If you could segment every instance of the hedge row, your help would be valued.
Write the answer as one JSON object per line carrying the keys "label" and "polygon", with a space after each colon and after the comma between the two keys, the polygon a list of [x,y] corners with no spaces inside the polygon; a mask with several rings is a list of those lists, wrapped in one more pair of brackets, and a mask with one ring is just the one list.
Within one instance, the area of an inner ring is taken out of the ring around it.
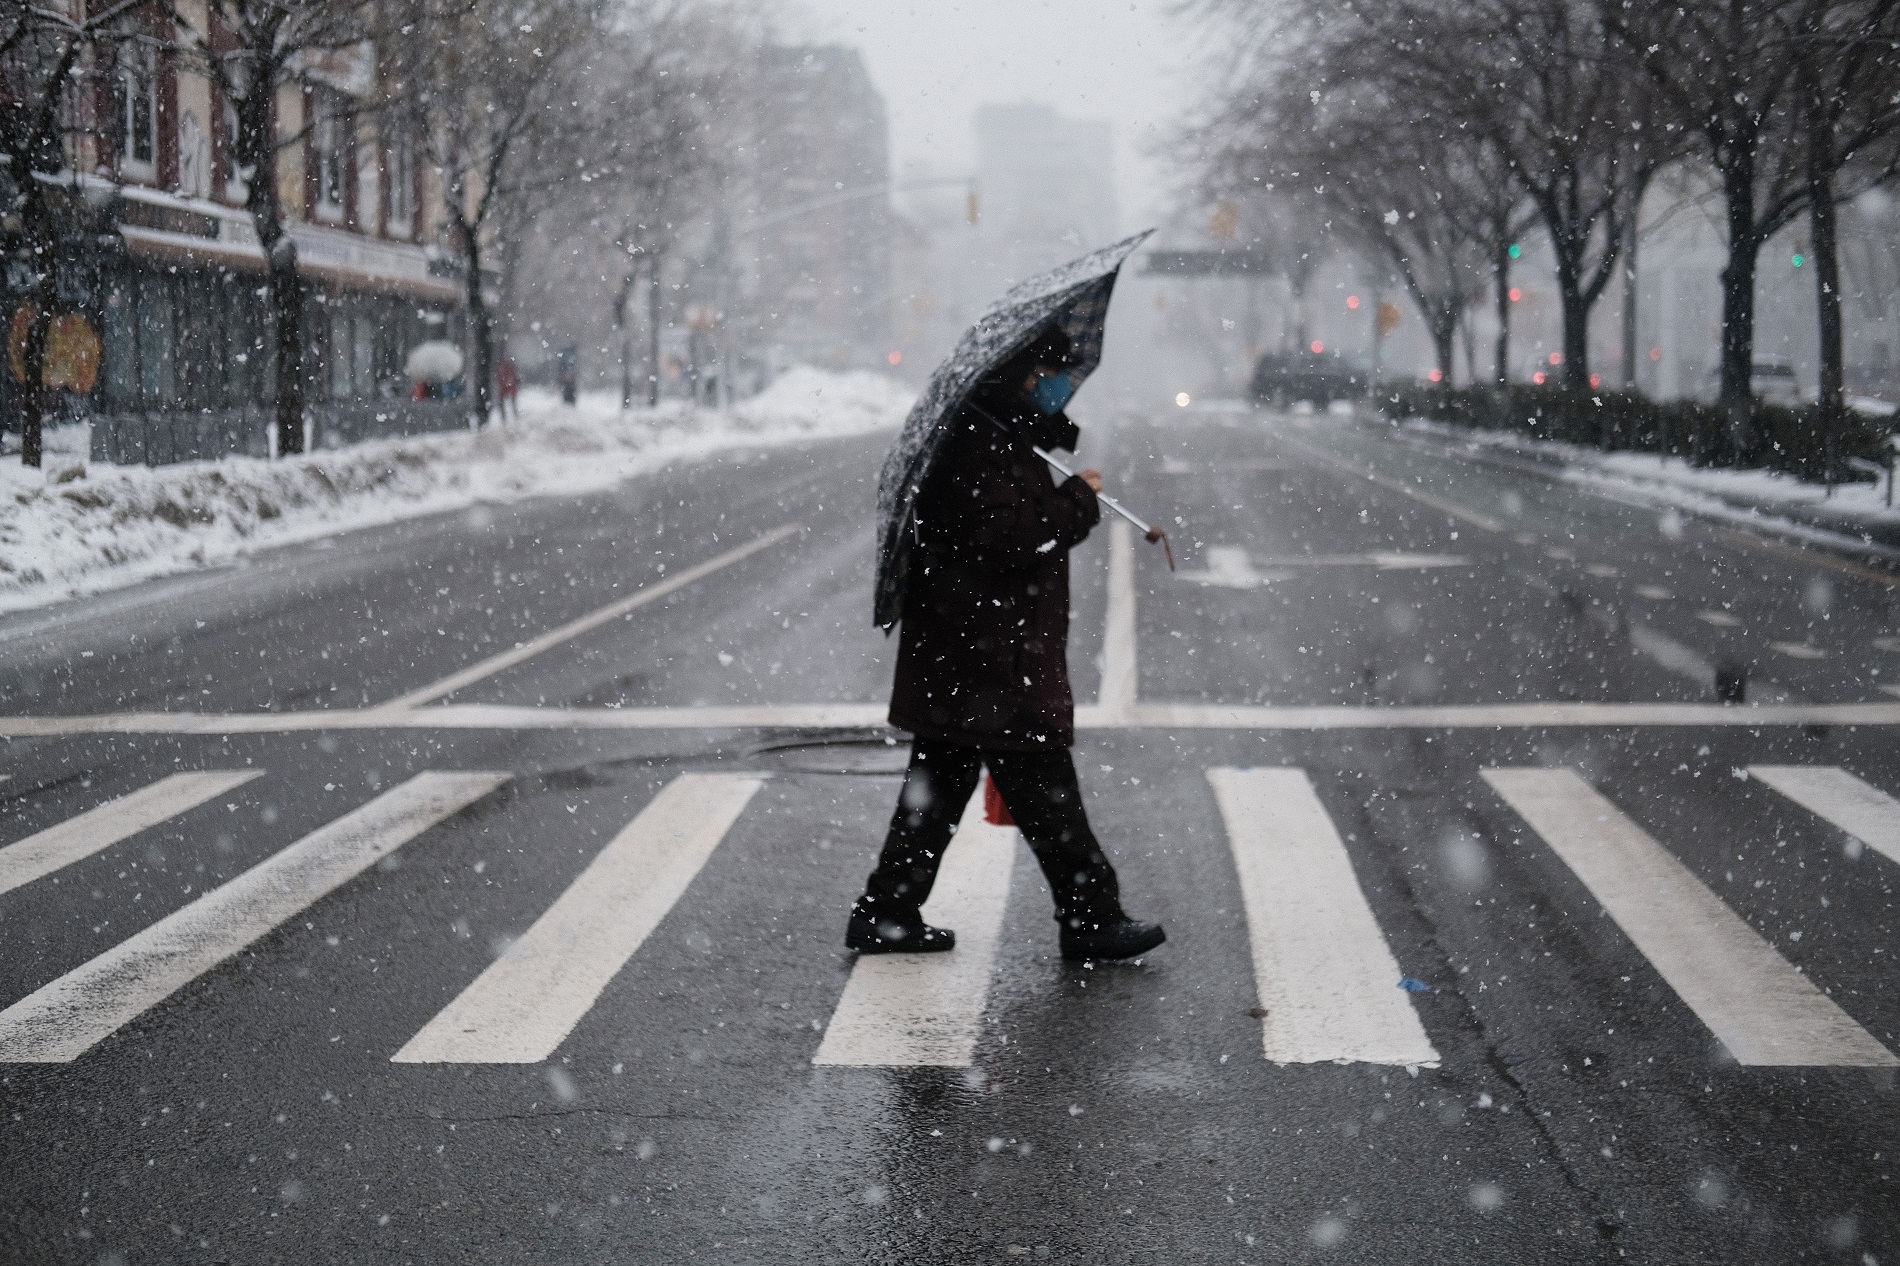
{"label": "hedge row", "polygon": [[1751,428],[1738,436],[1720,407],[1689,401],[1655,401],[1639,395],[1607,391],[1575,394],[1553,385],[1512,384],[1507,387],[1450,388],[1416,385],[1381,390],[1384,411],[1394,418],[1415,417],[1610,450],[1678,455],[1696,466],[1770,469],[1812,481],[1850,482],[1871,477],[1854,470],[1848,459],[1857,457],[1884,464],[1891,455],[1885,443],[1894,421],[1850,413],[1829,431],[1816,406],[1791,407],[1756,403]]}

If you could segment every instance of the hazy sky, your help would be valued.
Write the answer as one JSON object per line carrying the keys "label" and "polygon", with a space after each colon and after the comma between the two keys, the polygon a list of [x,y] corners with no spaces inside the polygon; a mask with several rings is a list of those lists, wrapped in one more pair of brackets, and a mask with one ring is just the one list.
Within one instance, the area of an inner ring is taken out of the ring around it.
{"label": "hazy sky", "polygon": [[1152,155],[1152,146],[1197,98],[1190,23],[1171,14],[1172,0],[801,0],[806,17],[786,22],[786,37],[847,44],[861,49],[888,107],[895,168],[914,158],[960,173],[973,166],[972,113],[979,104],[1031,100],[1045,102],[1074,117],[1108,119],[1115,127],[1122,227],[1126,231],[1149,224],[1166,204],[1166,167]]}

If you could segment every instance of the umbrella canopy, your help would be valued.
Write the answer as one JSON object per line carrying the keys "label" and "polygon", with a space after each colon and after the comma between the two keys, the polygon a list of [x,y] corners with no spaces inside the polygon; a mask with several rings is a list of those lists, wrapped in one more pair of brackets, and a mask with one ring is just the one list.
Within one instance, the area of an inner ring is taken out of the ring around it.
{"label": "umbrella canopy", "polygon": [[443,383],[454,379],[461,373],[464,361],[462,351],[454,344],[444,340],[429,340],[419,344],[411,350],[406,359],[404,373],[412,380],[431,383]]}
{"label": "umbrella canopy", "polygon": [[877,500],[879,541],[874,602],[874,622],[887,630],[900,619],[907,584],[914,505],[954,417],[984,378],[1025,348],[1049,325],[1059,325],[1072,341],[1068,374],[1077,388],[1100,362],[1106,313],[1121,264],[1154,230],[1148,230],[1021,282],[1006,293],[963,335],[953,353],[935,370],[888,453],[880,475]]}

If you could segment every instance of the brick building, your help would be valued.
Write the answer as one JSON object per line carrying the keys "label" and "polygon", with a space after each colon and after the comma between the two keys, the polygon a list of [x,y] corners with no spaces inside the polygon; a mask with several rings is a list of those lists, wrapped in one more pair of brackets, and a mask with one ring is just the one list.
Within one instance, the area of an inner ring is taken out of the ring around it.
{"label": "brick building", "polygon": [[[239,170],[227,145],[236,117],[211,80],[177,49],[174,30],[155,9],[135,15],[151,38],[118,44],[69,98],[62,171],[50,177],[61,230],[57,277],[61,315],[81,317],[99,344],[99,369],[90,392],[60,391],[61,417],[93,422],[93,454],[102,459],[161,462],[235,451],[266,452],[275,380],[270,327],[260,292],[266,263],[244,203],[247,172]],[[377,63],[373,48],[308,61],[301,84],[283,89],[276,103],[278,135],[292,141],[279,155],[279,192],[303,278],[306,396],[317,443],[336,443],[370,432],[452,425],[454,409],[414,406],[401,370],[409,348],[428,338],[461,339],[459,264],[443,238],[437,182],[419,159],[417,138],[395,114],[379,115],[358,108],[376,89]],[[5,311],[15,315],[34,274],[14,223],[0,223]],[[207,18],[202,0],[179,0],[180,16],[202,30]],[[0,374],[0,408],[12,418],[17,374]]]}

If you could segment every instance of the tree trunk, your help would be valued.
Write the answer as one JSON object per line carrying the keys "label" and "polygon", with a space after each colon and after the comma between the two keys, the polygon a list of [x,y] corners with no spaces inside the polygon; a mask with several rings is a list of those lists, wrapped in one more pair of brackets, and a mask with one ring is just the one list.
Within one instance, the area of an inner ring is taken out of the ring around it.
{"label": "tree trunk", "polygon": [[302,331],[303,306],[296,247],[283,222],[278,193],[277,151],[273,141],[274,117],[266,101],[245,103],[249,109],[263,111],[263,119],[240,120],[240,131],[268,139],[252,142],[260,160],[252,165],[246,208],[267,263],[266,296],[274,333],[275,409],[279,457],[302,453],[304,446],[305,373]]}
{"label": "tree trunk", "polygon": [[1588,333],[1589,305],[1582,294],[1574,263],[1566,262],[1560,252],[1557,278],[1562,314],[1562,383],[1567,390],[1580,393],[1589,390],[1588,350],[1587,341]]}
{"label": "tree trunk", "polygon": [[621,369],[621,407],[623,411],[632,408],[634,401],[633,361],[632,339],[627,323],[628,306],[637,277],[636,272],[628,271],[616,291],[613,306],[613,321],[619,349]]}
{"label": "tree trunk", "polygon": [[1637,387],[1638,349],[1638,282],[1637,263],[1638,255],[1637,208],[1633,207],[1630,213],[1624,248],[1623,268],[1622,321],[1623,385],[1626,391],[1634,393]]}
{"label": "tree trunk", "polygon": [[465,296],[469,313],[473,355],[474,402],[480,424],[485,426],[492,416],[494,367],[492,315],[486,303],[481,280],[480,253],[477,234],[470,225],[460,224],[466,255]]}
{"label": "tree trunk", "polygon": [[22,356],[24,379],[21,389],[22,465],[39,469],[43,461],[43,433],[50,392],[44,383],[46,355],[58,297],[57,280],[58,254],[57,228],[44,183],[37,179],[40,157],[59,148],[58,105],[85,41],[74,37],[66,41],[47,80],[48,94],[45,100],[10,103],[8,109],[23,112],[26,106],[34,110],[32,125],[15,135],[24,141],[8,158],[21,194],[21,215],[27,242],[40,266],[31,302],[33,306]]}
{"label": "tree trunk", "polygon": [[1501,243],[1497,251],[1494,268],[1496,281],[1495,298],[1497,330],[1494,358],[1495,383],[1501,388],[1508,384],[1510,321],[1510,282],[1511,262],[1508,243]]}
{"label": "tree trunk", "polygon": [[1730,441],[1745,460],[1756,447],[1753,422],[1752,373],[1756,273],[1760,246],[1754,223],[1752,162],[1738,161],[1723,175],[1728,233],[1728,260],[1720,275],[1723,297],[1720,375],[1720,403],[1726,415]]}
{"label": "tree trunk", "polygon": [[1448,313],[1440,313],[1432,323],[1430,332],[1434,347],[1435,360],[1441,374],[1443,387],[1448,390],[1452,387],[1455,355],[1456,315]]}
{"label": "tree trunk", "polygon": [[279,241],[268,250],[269,267],[267,288],[275,334],[276,392],[275,412],[279,457],[303,453],[304,447],[305,370],[302,331],[302,299],[295,244],[279,227]]}
{"label": "tree trunk", "polygon": [[42,183],[29,171],[20,185],[24,196],[23,219],[40,269],[30,298],[31,312],[22,358],[24,377],[20,392],[22,404],[22,465],[37,468],[43,465],[43,431],[51,390],[44,385],[47,351],[57,298],[57,233]]}
{"label": "tree trunk", "polygon": [[1829,436],[1836,433],[1844,411],[1843,321],[1840,294],[1837,222],[1837,211],[1831,175],[1820,147],[1825,143],[1831,152],[1831,139],[1811,134],[1809,144],[1808,181],[1811,233],[1811,260],[1815,268],[1819,346],[1819,409],[1822,427]]}
{"label": "tree trunk", "polygon": [[661,256],[656,252],[649,255],[647,300],[649,345],[648,370],[648,405],[655,408],[659,403],[661,386],[660,367]]}

